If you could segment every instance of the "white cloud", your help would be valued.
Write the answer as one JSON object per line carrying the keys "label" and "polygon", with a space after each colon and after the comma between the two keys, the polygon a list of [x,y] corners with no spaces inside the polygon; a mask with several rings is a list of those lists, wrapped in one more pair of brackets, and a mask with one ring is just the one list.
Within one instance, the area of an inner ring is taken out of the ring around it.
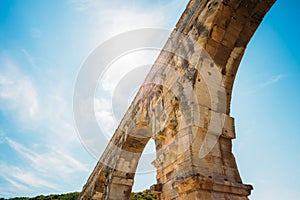
{"label": "white cloud", "polygon": [[116,9],[106,10],[100,17],[99,15],[98,20],[105,19],[106,19],[106,23],[109,24],[108,30],[111,34],[112,35],[116,33],[119,33],[139,28],[160,27],[162,27],[164,20],[165,16],[163,12],[160,10],[158,10],[150,12],[146,12],[142,9],[138,8],[128,8],[118,9],[114,8]]}
{"label": "white cloud", "polygon": [[112,110],[112,106],[111,102],[107,99],[100,97],[101,98],[96,98],[94,99],[94,103],[95,115],[100,128],[106,135],[107,138],[109,139],[112,135],[117,125],[117,122],[113,115]]}
{"label": "white cloud", "polygon": [[[6,138],[6,140],[11,147],[13,149],[24,158],[25,158],[30,161],[32,168],[33,168],[38,171],[43,173],[54,174],[58,174],[62,176],[66,176],[64,174],[68,176],[72,173],[80,171],[88,171],[88,169],[86,165],[82,164],[82,163],[71,156],[66,152],[63,152],[56,148],[48,148],[43,150],[47,153],[38,153],[16,142],[9,138]],[[53,173],[48,173],[51,172]]]}
{"label": "white cloud", "polygon": [[[73,126],[72,115],[71,97],[65,95],[66,85],[60,84],[59,87],[50,78],[42,81],[36,81],[40,78],[34,73],[30,74],[20,70],[25,68],[23,64],[14,64],[13,59],[2,59],[0,71],[0,110],[7,115],[11,115],[12,119],[3,118],[5,123],[7,119],[13,121],[8,123],[16,124],[11,129],[7,130],[5,135],[1,130],[0,135],[0,143],[7,143],[14,152],[16,152],[20,161],[13,165],[2,162],[0,168],[0,174],[6,183],[1,183],[2,190],[7,192],[8,196],[36,194],[36,191],[63,192],[67,188],[74,188],[74,177],[79,178],[84,174],[88,174],[91,163],[83,164],[82,160],[88,160],[82,157],[75,158],[77,151],[84,150],[78,139]],[[22,139],[22,144],[16,141],[20,141],[19,134]]]}
{"label": "white cloud", "polygon": [[92,48],[115,35],[136,29],[145,28],[163,28],[172,30],[177,22],[178,13],[182,13],[188,1],[176,0],[156,2],[157,3],[142,1],[122,1],[114,0],[110,1],[86,0],[70,0],[69,3],[72,8],[78,11],[86,17],[86,23],[82,28],[89,31],[84,39]]}
{"label": "white cloud", "polygon": [[5,180],[6,180],[17,189],[23,191],[29,190],[29,188],[13,180],[9,178],[5,178]]}
{"label": "white cloud", "polygon": [[0,109],[5,110],[13,110],[17,111],[20,118],[25,119],[29,118],[30,119],[34,119],[39,111],[39,102],[36,88],[35,88],[33,83],[28,76],[21,74],[17,68],[10,63],[7,71],[1,71],[0,80],[0,98],[1,104]]}
{"label": "white cloud", "polygon": [[12,194],[16,193],[19,189],[24,192],[30,192],[33,187],[36,188],[47,188],[53,190],[59,191],[59,187],[54,184],[47,181],[39,177],[38,177],[33,173],[19,167],[9,165],[1,162],[0,165],[0,177],[1,177],[11,184],[11,186],[5,188],[4,190],[12,193]]}
{"label": "white cloud", "polygon": [[[34,130],[35,134],[40,131],[49,140],[49,136],[56,139],[60,138],[60,142],[72,143],[77,139],[74,128],[72,118],[72,113],[71,98],[65,95],[68,89],[66,84],[61,83],[57,84],[52,78],[47,76],[44,72],[38,71],[37,74],[28,72],[28,73],[22,71],[26,64],[14,64],[13,59],[7,58],[1,63],[0,74],[0,108],[3,112],[10,113],[18,126],[24,128]],[[25,57],[28,60],[30,65],[37,66],[31,55],[29,55],[25,49],[21,49]],[[43,80],[40,80],[39,73],[47,78]],[[50,133],[46,136],[45,132]]]}
{"label": "white cloud", "polygon": [[45,180],[38,177],[35,176],[37,175],[30,173],[32,172],[27,172],[18,168],[14,167],[12,168],[10,167],[13,172],[12,174],[11,172],[11,176],[20,182],[24,183],[29,186],[32,187],[42,188],[44,187],[56,190],[56,191],[60,189],[59,188],[58,186],[51,183]]}
{"label": "white cloud", "polygon": [[[2,175],[2,178],[6,181],[11,185],[11,187],[5,188],[5,192],[6,193],[3,193],[4,191],[1,191],[0,194],[5,195],[13,195],[16,190],[22,191],[24,192],[28,192],[30,191],[30,187],[24,185],[24,184],[17,182],[17,180],[13,180],[12,178],[5,177],[5,175]],[[0,171],[6,173],[8,172],[4,170],[10,168],[14,168],[12,166],[8,167],[5,167],[4,169],[3,165],[0,164]]]}
{"label": "white cloud", "polygon": [[[78,176],[78,174],[84,172],[85,175],[90,171],[89,167],[78,160],[68,152],[63,151],[57,147],[48,147],[46,143],[42,150],[36,147],[41,147],[38,145],[30,145],[34,147],[29,148],[15,141],[10,138],[6,137],[5,140],[8,145],[22,158],[17,165],[12,165],[2,162],[0,162],[0,178],[2,177],[8,184],[2,189],[13,195],[15,195],[21,192],[23,195],[38,191],[43,192],[47,191],[52,193],[55,192],[64,192],[63,188],[74,184],[74,176]],[[29,163],[29,165],[22,165],[25,163]]]}

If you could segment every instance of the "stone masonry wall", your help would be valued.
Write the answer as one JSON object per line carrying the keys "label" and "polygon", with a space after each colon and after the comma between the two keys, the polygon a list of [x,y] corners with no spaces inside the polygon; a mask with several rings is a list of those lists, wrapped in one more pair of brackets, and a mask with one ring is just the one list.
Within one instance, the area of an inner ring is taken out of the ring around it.
{"label": "stone masonry wall", "polygon": [[157,169],[157,183],[150,188],[160,199],[169,200],[177,199],[232,200],[247,200],[253,186],[244,184],[241,180],[232,150],[232,141],[235,137],[234,119],[230,115],[230,103],[233,85],[237,70],[248,43],[265,15],[276,0],[191,0],[185,10],[166,44],[145,80],[139,91],[114,134],[79,196],[79,200],[92,199],[108,199],[112,200],[129,199],[133,183],[136,168],[144,148],[149,140],[154,139],[156,146],[156,158],[153,158],[153,164]]}

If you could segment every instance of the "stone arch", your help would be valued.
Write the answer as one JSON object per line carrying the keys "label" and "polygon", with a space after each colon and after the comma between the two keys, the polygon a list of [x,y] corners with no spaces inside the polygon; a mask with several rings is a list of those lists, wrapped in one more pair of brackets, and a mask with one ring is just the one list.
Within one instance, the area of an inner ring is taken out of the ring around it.
{"label": "stone arch", "polygon": [[[237,70],[248,43],[266,14],[275,2],[274,0],[191,0],[150,72],[153,76],[148,76],[133,102],[129,108],[81,193],[78,199],[129,199],[135,171],[140,156],[145,146],[151,137],[155,139],[157,154],[153,163],[157,169],[157,184],[150,188],[158,195],[160,199],[204,199],[208,200],[221,199],[232,199],[247,200],[253,187],[242,183],[232,150],[232,141],[235,137],[234,120],[230,115],[230,106],[232,89]],[[214,62],[205,62],[194,55],[203,51],[196,46],[200,44]],[[168,50],[169,46],[174,48],[185,55],[188,62],[179,58]],[[174,89],[173,94],[164,89],[165,85],[173,81]],[[201,98],[211,84],[216,89],[211,91],[210,95]],[[186,40],[176,40],[178,33],[188,36]],[[210,84],[203,85],[202,81],[206,77],[211,80]],[[221,81],[217,80],[211,70],[215,70]],[[203,68],[207,70],[202,74],[196,74]],[[171,74],[175,71],[180,73],[179,77]],[[195,93],[195,98],[189,94]],[[183,112],[175,107],[181,107]],[[191,39],[197,43],[190,43]],[[158,108],[160,112],[153,112]],[[166,112],[164,117],[162,111]],[[177,114],[181,112],[181,117]],[[191,67],[193,63],[195,67]]]}
{"label": "stone arch", "polygon": [[139,124],[131,128],[128,132],[130,134],[125,134],[121,131],[120,137],[118,140],[110,141],[109,145],[110,147],[109,151],[104,153],[97,164],[94,171],[91,175],[89,179],[90,183],[84,186],[85,193],[79,198],[84,199],[129,199],[134,181],[135,172],[141,155],[146,145],[152,136],[152,131],[147,125],[143,125]]}
{"label": "stone arch", "polygon": [[137,166],[144,149],[146,145],[152,136],[152,130],[148,126],[142,125],[137,125],[130,130],[129,133],[123,143],[120,147],[118,155],[114,155],[118,157],[118,158],[113,169],[110,173],[111,178],[110,182],[107,186],[105,191],[110,198],[111,199],[124,199],[128,198],[129,199],[134,181],[134,178]]}

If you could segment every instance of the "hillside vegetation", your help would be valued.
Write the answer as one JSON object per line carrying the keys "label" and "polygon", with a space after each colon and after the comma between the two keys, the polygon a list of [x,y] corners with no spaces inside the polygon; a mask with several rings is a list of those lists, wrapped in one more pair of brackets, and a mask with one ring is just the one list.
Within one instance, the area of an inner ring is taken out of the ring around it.
{"label": "hillside vegetation", "polygon": [[43,196],[45,195],[41,195],[34,197],[31,198],[27,197],[17,197],[8,199],[0,198],[0,200],[76,200],[79,194],[79,192],[71,192],[73,193],[61,194],[54,194]]}
{"label": "hillside vegetation", "polygon": [[[28,198],[30,197],[16,197],[7,199],[3,198],[0,198],[0,200],[76,200],[79,195],[79,192],[71,192],[73,193],[61,194],[42,195],[41,195],[34,197]],[[156,200],[156,196],[151,194],[149,190],[145,190],[141,192],[132,192],[131,196],[131,200]]]}

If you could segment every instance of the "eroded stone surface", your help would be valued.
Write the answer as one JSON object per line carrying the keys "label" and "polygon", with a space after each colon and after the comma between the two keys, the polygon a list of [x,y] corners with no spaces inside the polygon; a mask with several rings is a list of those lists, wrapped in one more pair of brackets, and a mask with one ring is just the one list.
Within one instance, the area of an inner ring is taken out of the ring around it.
{"label": "eroded stone surface", "polygon": [[156,194],[161,199],[167,200],[171,199],[240,200],[247,200],[253,186],[243,184],[239,174],[235,159],[232,153],[232,141],[235,137],[234,119],[230,115],[230,103],[233,84],[237,70],[248,43],[264,16],[276,0],[191,0],[158,58],[133,102],[129,108],[91,175],[82,190],[79,199],[129,199],[136,169],[139,159],[147,142],[152,138],[156,144],[156,157],[152,163],[157,169],[157,184],[151,187],[152,192]]}

